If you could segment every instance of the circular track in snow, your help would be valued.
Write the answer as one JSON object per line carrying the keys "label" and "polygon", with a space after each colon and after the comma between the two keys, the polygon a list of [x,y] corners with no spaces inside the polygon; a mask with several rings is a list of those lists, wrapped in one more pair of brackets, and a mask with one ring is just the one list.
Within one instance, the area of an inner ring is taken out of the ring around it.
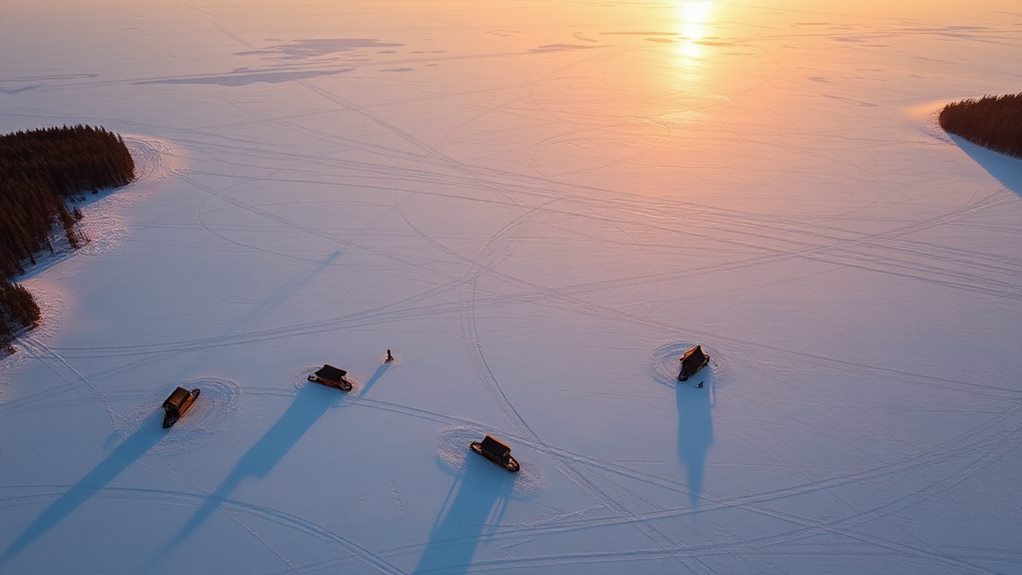
{"label": "circular track in snow", "polygon": [[123,134],[122,136],[126,147],[129,151],[135,164],[135,184],[164,178],[178,173],[184,165],[182,155],[178,149],[169,142],[152,137],[138,134]]}
{"label": "circular track in snow", "polygon": [[240,408],[240,386],[232,380],[212,377],[202,377],[181,382],[179,386],[188,389],[200,389],[201,393],[187,412],[169,429],[160,428],[163,416],[162,403],[174,388],[168,387],[154,392],[146,403],[135,410],[126,423],[124,431],[129,435],[142,431],[143,426],[152,426],[156,432],[166,433],[152,448],[153,452],[170,453],[192,449],[196,443],[208,440],[236,421]]}
{"label": "circular track in snow", "polygon": [[542,476],[536,466],[528,461],[524,461],[515,453],[512,445],[512,453],[521,465],[521,469],[516,473],[509,472],[471,451],[470,442],[482,440],[486,432],[474,427],[460,426],[452,426],[441,431],[435,454],[438,466],[445,472],[456,477],[463,477],[470,474],[492,484],[493,489],[504,492],[505,497],[517,499],[527,499],[537,496],[543,485]]}

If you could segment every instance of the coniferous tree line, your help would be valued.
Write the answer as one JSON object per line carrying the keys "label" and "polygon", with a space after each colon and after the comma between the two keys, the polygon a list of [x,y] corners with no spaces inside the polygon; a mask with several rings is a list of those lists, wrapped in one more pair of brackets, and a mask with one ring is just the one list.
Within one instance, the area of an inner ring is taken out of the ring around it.
{"label": "coniferous tree line", "polygon": [[134,163],[121,137],[100,127],[77,125],[18,132],[0,136],[0,349],[9,349],[12,332],[38,321],[40,311],[30,294],[22,287],[9,281],[11,277],[24,272],[26,264],[35,263],[35,255],[44,250],[53,251],[51,236],[55,225],[59,225],[72,248],[77,248],[86,242],[87,238],[77,225],[82,216],[78,208],[70,209],[66,200],[86,192],[96,193],[100,189],[125,185],[134,179]]}
{"label": "coniferous tree line", "polygon": [[945,131],[958,135],[976,144],[999,152],[1022,158],[1022,93],[1012,95],[986,96],[978,100],[967,99],[946,105],[939,115],[939,123]]}

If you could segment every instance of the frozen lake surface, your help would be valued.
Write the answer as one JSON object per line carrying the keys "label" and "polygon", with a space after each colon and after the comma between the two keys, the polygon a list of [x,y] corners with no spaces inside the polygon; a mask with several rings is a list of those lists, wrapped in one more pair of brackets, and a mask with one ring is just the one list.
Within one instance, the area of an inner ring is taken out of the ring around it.
{"label": "frozen lake surface", "polygon": [[[1019,573],[1022,564],[1022,163],[949,138],[935,125],[934,114],[947,100],[1019,91],[1022,11],[1017,2],[771,2],[335,2],[5,1],[0,20],[0,132],[79,122],[123,133],[138,162],[139,182],[93,201],[84,212],[92,243],[21,278],[43,304],[45,319],[0,366],[0,573],[537,573]],[[510,443],[523,471],[513,476],[467,450],[489,432]],[[203,389],[195,407],[170,430],[160,428],[160,402],[178,385]],[[674,382],[680,353],[693,342],[705,345],[712,365],[685,385]],[[323,362],[348,369],[356,384],[350,394],[304,381]]]}

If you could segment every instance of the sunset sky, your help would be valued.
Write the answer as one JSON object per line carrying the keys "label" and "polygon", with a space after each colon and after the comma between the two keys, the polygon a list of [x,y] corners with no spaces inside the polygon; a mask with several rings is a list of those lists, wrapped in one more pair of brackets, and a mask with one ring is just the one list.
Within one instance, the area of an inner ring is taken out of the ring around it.
{"label": "sunset sky", "polygon": [[[87,198],[80,227],[92,240],[78,251],[59,246],[18,279],[39,301],[43,318],[0,362],[0,573],[382,573],[579,575],[633,573],[1019,573],[1022,367],[1022,172],[1019,162],[945,134],[935,117],[948,101],[1022,90],[1022,9],[1017,1],[436,1],[4,0],[0,15],[0,133],[83,122],[120,133],[135,161],[137,182]],[[522,470],[513,475],[468,450],[488,433],[507,441]],[[178,386],[203,389],[192,411],[164,431],[160,404]],[[678,382],[679,356],[697,343],[710,355],[700,379]],[[325,362],[347,370],[355,386],[349,393],[307,381]]]}

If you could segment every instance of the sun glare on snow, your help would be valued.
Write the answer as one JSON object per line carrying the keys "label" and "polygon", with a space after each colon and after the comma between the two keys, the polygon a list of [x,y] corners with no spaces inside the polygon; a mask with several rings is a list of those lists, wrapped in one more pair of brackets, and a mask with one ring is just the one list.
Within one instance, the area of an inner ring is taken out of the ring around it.
{"label": "sun glare on snow", "polygon": [[676,17],[678,24],[678,33],[681,37],[681,41],[677,47],[676,52],[684,65],[692,65],[704,55],[703,48],[698,42],[709,35],[713,14],[713,2],[705,1],[687,1],[679,3],[676,9]]}

